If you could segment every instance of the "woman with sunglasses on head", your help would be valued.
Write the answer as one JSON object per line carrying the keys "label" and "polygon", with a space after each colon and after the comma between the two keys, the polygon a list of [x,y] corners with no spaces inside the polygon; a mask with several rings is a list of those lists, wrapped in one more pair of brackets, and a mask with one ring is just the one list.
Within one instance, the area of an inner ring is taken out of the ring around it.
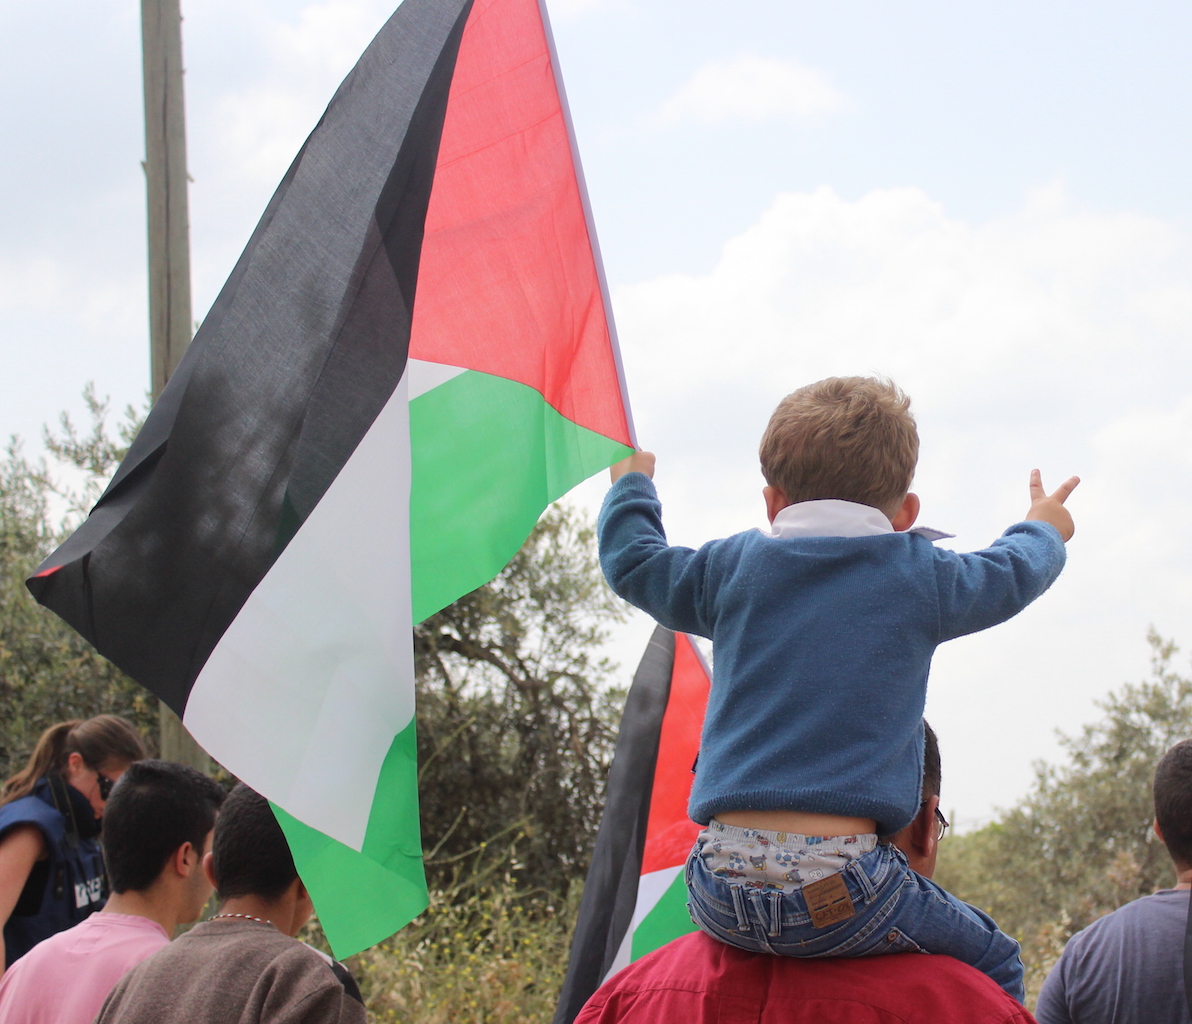
{"label": "woman with sunglasses on head", "polygon": [[140,736],[129,723],[111,714],[60,723],[43,732],[25,768],[6,782],[0,795],[0,920],[3,924],[2,950],[4,969],[42,939],[74,925],[102,907],[107,895],[103,864],[98,838],[104,805],[112,786],[131,763],[146,756]]}

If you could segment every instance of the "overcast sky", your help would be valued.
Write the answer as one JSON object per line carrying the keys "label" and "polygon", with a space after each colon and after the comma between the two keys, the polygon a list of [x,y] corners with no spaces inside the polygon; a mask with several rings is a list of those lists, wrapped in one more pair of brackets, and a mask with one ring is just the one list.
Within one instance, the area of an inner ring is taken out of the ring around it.
{"label": "overcast sky", "polygon": [[[830,374],[886,372],[912,395],[924,446],[916,487],[923,500],[922,522],[957,533],[956,548],[982,548],[1027,510],[1027,472],[1039,465],[1049,486],[1076,472],[1085,479],[1069,503],[1078,524],[1067,570],[1049,594],[1011,623],[947,645],[937,655],[927,709],[944,747],[945,805],[971,824],[1016,801],[1030,788],[1032,760],[1059,757],[1054,730],[1074,731],[1097,716],[1095,699],[1148,671],[1147,626],[1192,647],[1192,155],[1192,9],[1172,2],[805,2],[801,0],[558,0],[550,9],[610,283],[639,439],[659,455],[658,479],[672,540],[691,544],[763,523],[755,443],[775,402],[794,387]],[[148,385],[139,6],[131,0],[84,4],[0,2],[0,433],[32,439],[92,381],[117,407],[142,401]],[[375,0],[184,0],[196,320],[207,310],[286,167],[340,80],[392,9]],[[621,630],[613,647],[629,675],[650,627],[641,617]],[[596,508],[604,482],[590,482],[574,499]]]}

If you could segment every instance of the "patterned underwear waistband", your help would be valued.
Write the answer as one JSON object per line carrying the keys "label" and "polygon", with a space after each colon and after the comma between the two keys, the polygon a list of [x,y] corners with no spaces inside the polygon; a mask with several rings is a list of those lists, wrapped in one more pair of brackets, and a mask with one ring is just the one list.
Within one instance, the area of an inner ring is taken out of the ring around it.
{"label": "patterned underwear waistband", "polygon": [[849,864],[875,849],[878,841],[874,833],[831,837],[810,836],[727,825],[713,818],[697,839],[697,849],[706,869],[724,882],[757,891],[796,893],[802,886],[843,870]]}

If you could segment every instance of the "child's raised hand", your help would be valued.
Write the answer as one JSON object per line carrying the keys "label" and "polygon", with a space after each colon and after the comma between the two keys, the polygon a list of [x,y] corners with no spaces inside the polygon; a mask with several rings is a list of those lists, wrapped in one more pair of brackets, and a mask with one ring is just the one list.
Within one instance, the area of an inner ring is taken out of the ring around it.
{"label": "child's raised hand", "polygon": [[1071,515],[1065,507],[1064,502],[1079,483],[1081,478],[1074,476],[1065,481],[1052,495],[1046,494],[1041,481],[1041,475],[1039,469],[1033,469],[1030,476],[1030,486],[1031,506],[1025,518],[1028,521],[1041,521],[1049,523],[1058,530],[1063,541],[1067,542],[1074,534],[1074,523]]}
{"label": "child's raised hand", "polygon": [[640,472],[652,479],[654,474],[655,464],[655,457],[653,453],[642,451],[635,451],[632,455],[610,467],[610,477],[614,483],[622,476],[631,472]]}

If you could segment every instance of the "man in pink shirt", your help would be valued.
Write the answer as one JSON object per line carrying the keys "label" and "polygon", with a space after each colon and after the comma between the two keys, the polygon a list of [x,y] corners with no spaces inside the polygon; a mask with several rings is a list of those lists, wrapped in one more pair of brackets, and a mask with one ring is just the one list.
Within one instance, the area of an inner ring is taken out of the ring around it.
{"label": "man in pink shirt", "polygon": [[154,760],[134,762],[113,788],[103,819],[102,843],[112,894],[103,909],[76,926],[46,939],[12,964],[0,981],[0,1020],[7,1024],[91,1024],[112,988],[127,971],[169,943],[177,926],[197,919],[213,889],[201,868],[203,856],[210,851],[213,825],[224,793],[215,782],[188,766]]}

